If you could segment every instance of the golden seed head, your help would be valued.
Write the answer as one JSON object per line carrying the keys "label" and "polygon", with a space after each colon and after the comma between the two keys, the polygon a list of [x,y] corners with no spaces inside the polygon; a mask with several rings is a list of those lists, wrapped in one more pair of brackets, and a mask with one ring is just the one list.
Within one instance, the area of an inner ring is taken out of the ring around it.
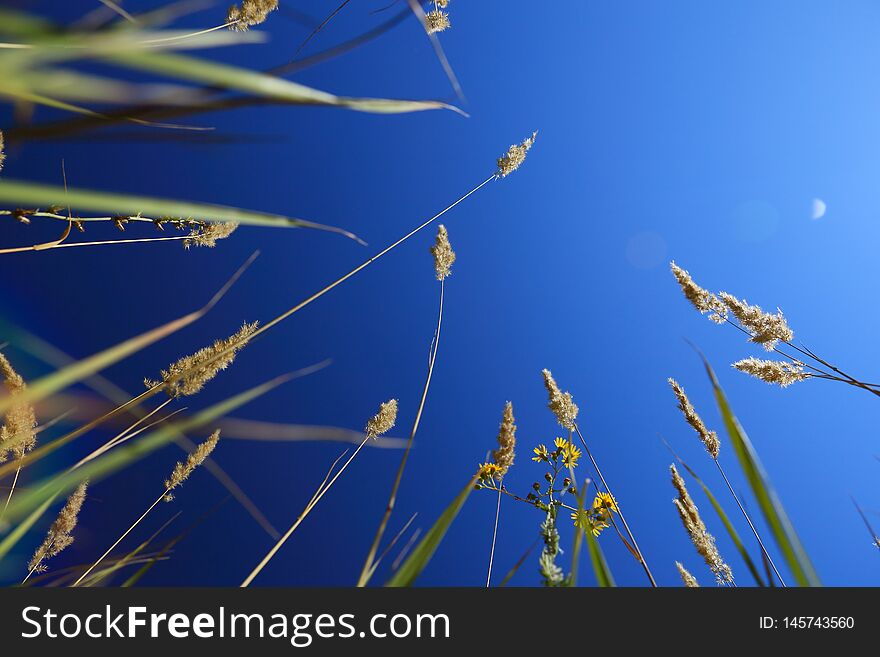
{"label": "golden seed head", "polygon": [[562,392],[551,373],[547,368],[542,371],[545,387],[548,393],[549,401],[548,406],[556,417],[559,424],[565,428],[572,430],[575,426],[575,421],[579,411],[578,407],[573,401],[572,395],[568,392]]}
{"label": "golden seed head", "polygon": [[4,136],[2,131],[0,131],[0,171],[2,171],[6,156],[4,150]]}
{"label": "golden seed head", "polygon": [[784,388],[794,383],[808,379],[811,375],[807,372],[799,362],[777,361],[765,360],[754,358],[748,358],[735,362],[732,366],[736,369],[759,379],[769,384],[775,384]]}
{"label": "golden seed head", "polygon": [[33,407],[26,402],[14,400],[27,389],[24,379],[16,372],[7,358],[0,352],[0,374],[3,378],[3,383],[7,393],[13,398],[13,402],[2,419],[0,427],[0,462],[6,461],[10,454],[17,459],[33,449],[36,443],[36,431],[37,421]]}
{"label": "golden seed head", "polygon": [[684,567],[680,562],[676,561],[675,563],[683,582],[686,587],[692,588],[696,588],[700,586],[698,582],[694,576],[688,571]]}
{"label": "golden seed head", "polygon": [[228,338],[217,340],[211,346],[203,348],[194,354],[182,358],[170,365],[168,369],[160,371],[161,381],[145,380],[145,387],[152,388],[161,384],[170,397],[190,396],[198,392],[221,371],[227,368],[234,360],[237,354],[257,328],[259,323],[246,323],[234,334]]}
{"label": "golden seed head", "polygon": [[723,560],[716,546],[714,537],[707,530],[699,514],[699,510],[688,493],[684,481],[679,475],[675,466],[671,465],[672,482],[678,493],[678,498],[672,500],[678,511],[683,524],[698,552],[715,575],[718,584],[726,584],[734,582],[731,569]]}
{"label": "golden seed head", "polygon": [[497,439],[499,447],[493,453],[493,460],[499,469],[499,478],[504,476],[513,464],[515,459],[516,431],[515,419],[513,413],[512,402],[507,402],[504,409]]}
{"label": "golden seed head", "polygon": [[447,229],[441,223],[438,227],[435,243],[430,249],[434,259],[435,268],[437,280],[442,281],[451,274],[451,268],[456,259],[456,254],[452,249],[449,241]]}
{"label": "golden seed head", "polygon": [[376,415],[371,418],[367,423],[365,429],[365,434],[373,439],[383,435],[389,431],[395,426],[398,410],[398,400],[392,399],[381,404]]}
{"label": "golden seed head", "polygon": [[532,136],[526,139],[520,144],[511,146],[505,154],[497,160],[497,168],[496,177],[506,177],[518,169],[524,163],[527,153],[533,145],[538,134],[536,130]]}
{"label": "golden seed head", "polygon": [[720,441],[715,431],[710,431],[705,425],[690,402],[685,392],[678,382],[669,377],[668,381],[678,401],[678,406],[687,422],[694,428],[707,450],[713,458],[717,459],[720,448]]}
{"label": "golden seed head", "polygon": [[445,9],[448,7],[449,1],[450,0],[435,0],[435,5],[441,9]]}
{"label": "golden seed head", "polygon": [[210,248],[216,247],[216,241],[228,238],[238,227],[238,223],[234,222],[209,222],[204,225],[193,229],[190,234],[183,242],[184,249],[188,249],[193,246],[200,246]]}
{"label": "golden seed head", "polygon": [[[206,441],[198,445],[188,456],[186,462],[178,462],[175,466],[170,476],[165,482],[165,487],[169,492],[182,484],[193,472],[198,467],[206,460],[216,447],[220,437],[220,429],[213,432]],[[167,492],[164,499],[170,501],[174,498]]]}
{"label": "golden seed head", "polygon": [[693,279],[688,272],[671,261],[670,268],[680,286],[685,297],[702,314],[710,313],[708,318],[714,322],[720,324],[726,320],[728,315],[728,309],[718,297],[698,285]]}
{"label": "golden seed head", "polygon": [[278,0],[243,0],[240,5],[234,5],[229,8],[226,21],[229,25],[229,30],[240,31],[247,31],[249,27],[261,24],[267,20],[269,14],[278,8]]}
{"label": "golden seed head", "polygon": [[425,20],[427,32],[432,34],[442,32],[451,27],[451,24],[447,13],[439,9],[435,9],[425,14]]}
{"label": "golden seed head", "polygon": [[788,325],[781,310],[777,308],[777,313],[773,314],[763,311],[758,305],[750,305],[745,301],[725,292],[721,292],[719,296],[741,325],[751,333],[750,341],[763,345],[766,350],[772,351],[778,342],[791,342],[795,336]]}
{"label": "golden seed head", "polygon": [[85,500],[88,482],[81,482],[70,496],[56,519],[50,527],[42,544],[38,547],[28,565],[28,570],[38,573],[43,572],[47,569],[44,563],[47,559],[55,556],[75,541],[71,534],[77,523],[78,515]]}

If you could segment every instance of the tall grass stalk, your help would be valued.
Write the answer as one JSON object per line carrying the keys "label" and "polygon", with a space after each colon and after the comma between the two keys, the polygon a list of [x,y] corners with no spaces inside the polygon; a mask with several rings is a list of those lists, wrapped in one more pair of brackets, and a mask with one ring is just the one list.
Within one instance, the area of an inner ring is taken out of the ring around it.
{"label": "tall grass stalk", "polygon": [[497,533],[499,522],[501,498],[502,494],[501,489],[503,485],[503,481],[500,481],[496,507],[491,547],[490,552],[487,576],[486,584],[486,588],[490,587],[491,578],[497,537]]}

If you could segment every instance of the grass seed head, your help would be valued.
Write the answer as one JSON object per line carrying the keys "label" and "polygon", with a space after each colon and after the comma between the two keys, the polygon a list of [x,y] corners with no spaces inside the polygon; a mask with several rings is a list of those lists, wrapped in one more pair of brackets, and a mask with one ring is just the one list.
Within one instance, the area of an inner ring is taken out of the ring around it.
{"label": "grass seed head", "polygon": [[40,573],[46,570],[45,561],[50,558],[56,556],[74,541],[72,534],[78,520],[78,516],[86,496],[88,482],[81,482],[67,500],[65,505],[51,526],[42,544],[38,547],[28,565],[29,571]]}
{"label": "grass seed head", "polygon": [[398,400],[392,399],[381,404],[377,413],[367,423],[365,429],[365,434],[374,439],[385,434],[395,426],[398,410]]}
{"label": "grass seed head", "polygon": [[442,32],[450,28],[451,24],[447,13],[439,9],[435,9],[425,13],[425,19],[427,32],[430,34]]}
{"label": "grass seed head", "polygon": [[671,261],[670,269],[679,284],[686,299],[702,314],[709,313],[709,319],[714,322],[720,324],[727,320],[728,310],[724,303],[714,294],[699,286],[693,279],[688,272]]}
{"label": "grass seed head", "polygon": [[234,360],[237,354],[257,328],[259,323],[246,323],[234,334],[228,338],[217,340],[212,345],[180,359],[161,372],[161,381],[145,380],[145,387],[152,388],[161,384],[168,395],[174,397],[189,396],[198,392],[221,371],[227,368]]}
{"label": "grass seed head", "polygon": [[4,136],[2,131],[0,131],[0,171],[2,171],[6,156],[4,150]]}
{"label": "grass seed head", "polygon": [[214,450],[220,438],[220,429],[213,432],[206,441],[198,445],[188,456],[186,462],[178,462],[175,466],[170,476],[165,482],[165,486],[168,492],[164,497],[165,501],[170,501],[174,498],[169,492],[181,485],[193,472],[198,467],[203,463]]}
{"label": "grass seed head", "polygon": [[186,250],[193,246],[200,246],[210,248],[216,247],[216,241],[228,238],[238,227],[237,222],[209,222],[202,226],[193,229],[187,239],[183,240],[183,245]]}
{"label": "grass seed head", "polygon": [[226,21],[229,25],[229,30],[240,31],[247,31],[250,27],[261,24],[267,20],[269,13],[278,9],[278,0],[243,0],[240,5],[234,5],[229,8]]}
{"label": "grass seed head", "polygon": [[697,433],[707,450],[714,459],[717,459],[720,449],[720,441],[715,431],[710,431],[696,412],[693,406],[690,402],[685,392],[678,382],[669,377],[668,381],[678,401],[678,407],[686,420]]}
{"label": "grass seed head", "polygon": [[768,351],[772,351],[779,341],[790,342],[794,339],[794,334],[788,325],[780,309],[774,314],[766,312],[756,305],[750,305],[745,301],[725,292],[721,292],[719,296],[741,325],[751,333],[750,341],[760,344]]}
{"label": "grass seed head", "polygon": [[37,421],[33,407],[26,402],[14,400],[27,389],[24,379],[16,372],[7,358],[0,352],[0,372],[6,392],[14,401],[3,418],[0,427],[0,462],[6,461],[10,454],[15,458],[20,458],[25,454],[33,449],[36,443],[36,431]]}
{"label": "grass seed head", "polygon": [[784,388],[794,383],[808,379],[811,375],[804,371],[803,366],[797,362],[763,360],[755,358],[748,358],[736,362],[731,366],[740,371],[746,373],[767,383],[778,385]]}
{"label": "grass seed head", "polygon": [[497,169],[496,176],[502,178],[506,177],[518,169],[524,162],[528,152],[535,142],[538,133],[536,131],[528,138],[518,145],[512,145],[504,155],[497,160]]}
{"label": "grass seed head", "polygon": [[495,465],[499,467],[498,477],[503,477],[514,462],[515,457],[516,433],[516,427],[512,404],[511,402],[507,402],[504,409],[497,439],[499,447],[493,453],[493,458]]}
{"label": "grass seed head", "polygon": [[451,268],[456,259],[456,255],[451,246],[446,227],[441,224],[438,227],[435,243],[430,249],[434,259],[435,268],[437,280],[442,281],[451,274]]}
{"label": "grass seed head", "polygon": [[683,582],[686,587],[693,588],[697,588],[700,586],[695,577],[688,571],[684,567],[680,562],[676,561],[675,563]]}
{"label": "grass seed head", "polygon": [[542,371],[545,387],[548,393],[549,400],[548,406],[556,417],[559,424],[565,428],[572,430],[575,426],[575,421],[579,412],[579,408],[573,401],[572,395],[568,392],[562,392],[551,373],[547,368]]}

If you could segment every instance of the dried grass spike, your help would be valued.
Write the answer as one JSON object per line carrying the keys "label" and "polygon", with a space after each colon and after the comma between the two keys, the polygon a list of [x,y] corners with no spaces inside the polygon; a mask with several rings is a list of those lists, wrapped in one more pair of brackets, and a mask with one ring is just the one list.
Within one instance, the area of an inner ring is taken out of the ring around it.
{"label": "dried grass spike", "polygon": [[210,248],[214,248],[217,241],[227,238],[238,228],[238,223],[232,222],[210,222],[192,230],[188,238],[182,241],[184,248],[188,249],[193,246],[200,246]]}
{"label": "dried grass spike", "polygon": [[502,178],[506,177],[518,169],[524,162],[528,152],[535,142],[538,133],[535,131],[532,136],[526,139],[520,144],[511,146],[505,154],[497,160],[497,171],[496,176]]}
{"label": "dried grass spike", "polygon": [[[16,458],[20,458],[25,454],[33,449],[36,443],[36,431],[37,421],[33,407],[25,401],[14,401],[3,418],[3,423],[0,427],[0,462],[5,462],[10,454]],[[13,399],[23,393],[27,388],[25,381],[14,369],[8,359],[0,352],[0,374],[3,378],[6,391]]]}
{"label": "dried grass spike", "polygon": [[504,476],[513,464],[515,459],[516,429],[512,403],[508,401],[505,405],[497,439],[499,448],[493,452],[493,457],[494,463],[498,466],[500,478]]}
{"label": "dried grass spike", "polygon": [[686,299],[702,314],[710,313],[708,318],[714,322],[720,324],[726,321],[728,314],[728,310],[724,303],[714,294],[699,286],[693,279],[688,272],[671,261],[670,269],[679,284]]}
{"label": "dried grass spike", "polygon": [[767,312],[757,305],[750,305],[745,301],[725,292],[721,292],[719,296],[742,326],[752,334],[750,341],[763,345],[766,350],[772,351],[778,342],[791,342],[794,338],[794,334],[788,325],[780,308],[775,315]]}
{"label": "dried grass spike", "polygon": [[28,565],[29,572],[44,572],[46,568],[44,561],[57,555],[75,541],[71,533],[77,524],[78,516],[85,499],[88,482],[82,482],[74,491],[67,500],[65,505],[51,526],[42,544],[38,547]]}
{"label": "dried grass spike", "polygon": [[228,338],[215,341],[210,347],[206,347],[191,355],[183,357],[161,372],[161,381],[158,382],[146,379],[144,383],[149,389],[161,384],[169,396],[176,397],[193,395],[198,392],[221,371],[227,368],[234,360],[237,354],[257,328],[259,323],[246,323],[234,334]]}
{"label": "dried grass spike", "polygon": [[[213,432],[206,441],[198,445],[188,456],[186,462],[178,462],[169,477],[165,482],[165,487],[169,492],[182,484],[193,472],[198,467],[206,460],[216,447],[220,437],[220,429]],[[166,501],[171,501],[174,497],[166,493],[165,498]]]}
{"label": "dried grass spike", "polygon": [[692,588],[696,588],[700,587],[699,583],[693,575],[688,571],[684,567],[681,563],[676,561],[675,563],[680,575],[682,580],[686,587]]}
{"label": "dried grass spike", "polygon": [[442,281],[451,274],[451,268],[456,259],[456,255],[451,246],[446,227],[441,223],[438,228],[434,246],[429,249],[433,255],[437,280]]}
{"label": "dried grass spike", "polygon": [[367,422],[365,429],[365,434],[373,439],[383,435],[389,431],[395,426],[398,410],[398,400],[392,399],[381,404],[378,413]]}
{"label": "dried grass spike", "polygon": [[707,428],[689,400],[685,392],[678,382],[669,377],[668,381],[678,401],[678,406],[687,421],[697,433],[707,450],[714,459],[717,459],[720,449],[720,441],[715,431],[711,431]]}
{"label": "dried grass spike", "polygon": [[240,31],[247,31],[249,27],[261,24],[267,20],[269,13],[278,9],[278,0],[243,0],[240,5],[234,5],[229,8],[226,21],[229,25],[229,30]]}
{"label": "dried grass spike", "polygon": [[767,383],[778,385],[784,388],[794,383],[808,379],[811,375],[804,371],[803,365],[797,362],[763,360],[755,358],[748,358],[736,362],[731,366],[740,371],[746,373]]}
{"label": "dried grass spike", "polygon": [[549,401],[548,406],[556,417],[560,425],[570,430],[574,429],[577,416],[579,411],[578,407],[573,401],[572,395],[568,392],[563,393],[548,369],[544,369],[542,372],[545,387],[548,393]]}

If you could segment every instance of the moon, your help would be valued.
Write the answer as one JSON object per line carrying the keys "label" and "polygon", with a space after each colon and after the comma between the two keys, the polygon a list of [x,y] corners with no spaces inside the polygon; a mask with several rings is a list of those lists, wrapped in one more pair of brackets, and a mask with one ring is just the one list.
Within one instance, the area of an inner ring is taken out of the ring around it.
{"label": "moon", "polygon": [[823,200],[815,197],[812,201],[811,219],[816,220],[821,219],[826,214],[827,206]]}

